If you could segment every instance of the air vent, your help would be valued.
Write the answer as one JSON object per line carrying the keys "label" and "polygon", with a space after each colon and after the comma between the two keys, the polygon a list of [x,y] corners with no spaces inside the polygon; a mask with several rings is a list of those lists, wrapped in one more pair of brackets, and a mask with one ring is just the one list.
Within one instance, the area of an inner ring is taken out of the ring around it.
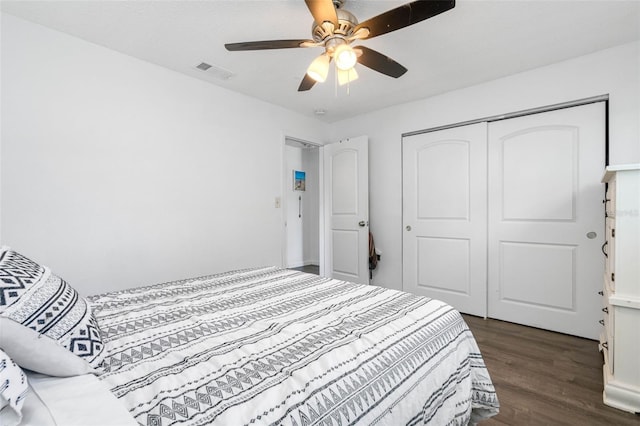
{"label": "air vent", "polygon": [[221,80],[227,80],[235,75],[230,71],[220,67],[203,62],[195,66],[195,68]]}
{"label": "air vent", "polygon": [[212,67],[211,65],[203,62],[198,65],[195,67],[203,71],[207,71],[208,69]]}

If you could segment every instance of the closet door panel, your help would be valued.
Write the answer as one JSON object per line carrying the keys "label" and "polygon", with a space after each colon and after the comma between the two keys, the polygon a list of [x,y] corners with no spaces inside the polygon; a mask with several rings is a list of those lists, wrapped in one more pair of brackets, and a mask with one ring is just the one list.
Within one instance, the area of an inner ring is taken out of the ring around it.
{"label": "closet door panel", "polygon": [[488,234],[488,311],[490,317],[594,339],[598,337],[599,301],[598,293],[603,272],[600,249],[604,241],[604,226],[602,211],[603,188],[599,182],[605,154],[605,113],[603,103],[598,103],[558,110],[489,123],[488,157],[489,167],[488,195],[489,199]]}
{"label": "closet door panel", "polygon": [[577,168],[578,128],[573,126],[539,126],[506,136],[501,140],[503,177],[502,216],[504,221],[571,221],[575,219],[575,205],[577,193]]}
{"label": "closet door panel", "polygon": [[456,220],[467,221],[469,217],[470,166],[469,162],[470,146],[470,141],[464,140],[451,140],[438,143],[428,144],[415,151],[416,159],[417,187],[415,192],[417,199],[417,218],[424,220]]}
{"label": "closet door panel", "polygon": [[499,249],[500,256],[499,265],[500,270],[501,296],[503,300],[521,304],[546,307],[554,309],[571,311],[575,310],[575,276],[575,263],[576,247],[570,245],[511,242],[501,242]]}
{"label": "closet door panel", "polygon": [[411,136],[403,138],[403,290],[413,293],[443,300],[462,312],[482,316],[486,314],[486,123],[472,125]]}
{"label": "closet door panel", "polygon": [[[418,277],[417,286],[426,291],[444,291],[462,296],[470,296],[470,240],[466,239],[423,237],[417,237],[417,273]],[[451,265],[457,265],[457,268],[452,268]]]}

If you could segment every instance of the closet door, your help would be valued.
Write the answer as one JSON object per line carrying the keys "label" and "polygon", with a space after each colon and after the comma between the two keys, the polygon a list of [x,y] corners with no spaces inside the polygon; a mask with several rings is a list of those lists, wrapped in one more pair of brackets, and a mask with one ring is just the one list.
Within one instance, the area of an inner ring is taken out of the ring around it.
{"label": "closet door", "polygon": [[601,301],[599,294],[603,273],[600,248],[604,241],[603,190],[600,180],[605,158],[605,103],[597,103],[494,122],[489,125],[488,155],[489,173],[489,224],[488,311],[490,317],[594,339],[598,336]]}
{"label": "closet door", "polygon": [[443,300],[462,312],[486,316],[486,190],[486,123],[471,125],[410,136],[403,138],[403,289],[409,292]]}

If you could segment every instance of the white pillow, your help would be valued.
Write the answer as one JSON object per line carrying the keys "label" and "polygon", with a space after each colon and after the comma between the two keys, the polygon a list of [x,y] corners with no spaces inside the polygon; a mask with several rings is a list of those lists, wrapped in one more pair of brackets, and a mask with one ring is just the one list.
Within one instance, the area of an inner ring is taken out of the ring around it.
{"label": "white pillow", "polygon": [[24,373],[18,365],[0,348],[0,424],[4,426],[14,426],[19,424],[22,418],[22,407],[28,391],[28,382]]}
{"label": "white pillow", "polygon": [[17,364],[26,369],[53,376],[64,377],[86,374],[95,372],[94,368],[82,358],[75,355],[66,348],[54,340],[31,329],[25,327],[21,324],[9,319],[0,317],[0,347],[7,348],[7,352],[11,351],[11,356]]}
{"label": "white pillow", "polygon": [[22,367],[45,374],[57,376],[70,376],[94,372],[94,368],[101,362],[101,355],[103,348],[100,332],[89,305],[68,283],[44,267],[7,247],[1,247],[0,252],[0,347]]}

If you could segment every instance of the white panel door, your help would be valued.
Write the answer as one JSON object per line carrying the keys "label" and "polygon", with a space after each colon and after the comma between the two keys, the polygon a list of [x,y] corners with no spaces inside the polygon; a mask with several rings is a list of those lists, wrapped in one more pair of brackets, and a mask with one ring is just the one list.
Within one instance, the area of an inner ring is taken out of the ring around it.
{"label": "white panel door", "polygon": [[462,312],[486,317],[486,216],[487,212],[486,197],[487,188],[486,153],[486,123],[471,125],[405,137],[403,143],[403,290],[413,293],[443,300]]}
{"label": "white panel door", "polygon": [[605,103],[597,103],[494,122],[489,125],[489,219],[489,276],[488,311],[490,317],[594,339],[598,337],[601,301],[598,291],[602,288],[603,264],[600,248],[604,240],[603,187],[600,182],[605,156]]}
{"label": "white panel door", "polygon": [[364,284],[369,284],[368,253],[368,235],[369,231],[368,220],[369,212],[368,189],[368,139],[365,135],[324,146],[325,206],[327,225],[326,245],[327,249],[325,260],[329,277]]}

